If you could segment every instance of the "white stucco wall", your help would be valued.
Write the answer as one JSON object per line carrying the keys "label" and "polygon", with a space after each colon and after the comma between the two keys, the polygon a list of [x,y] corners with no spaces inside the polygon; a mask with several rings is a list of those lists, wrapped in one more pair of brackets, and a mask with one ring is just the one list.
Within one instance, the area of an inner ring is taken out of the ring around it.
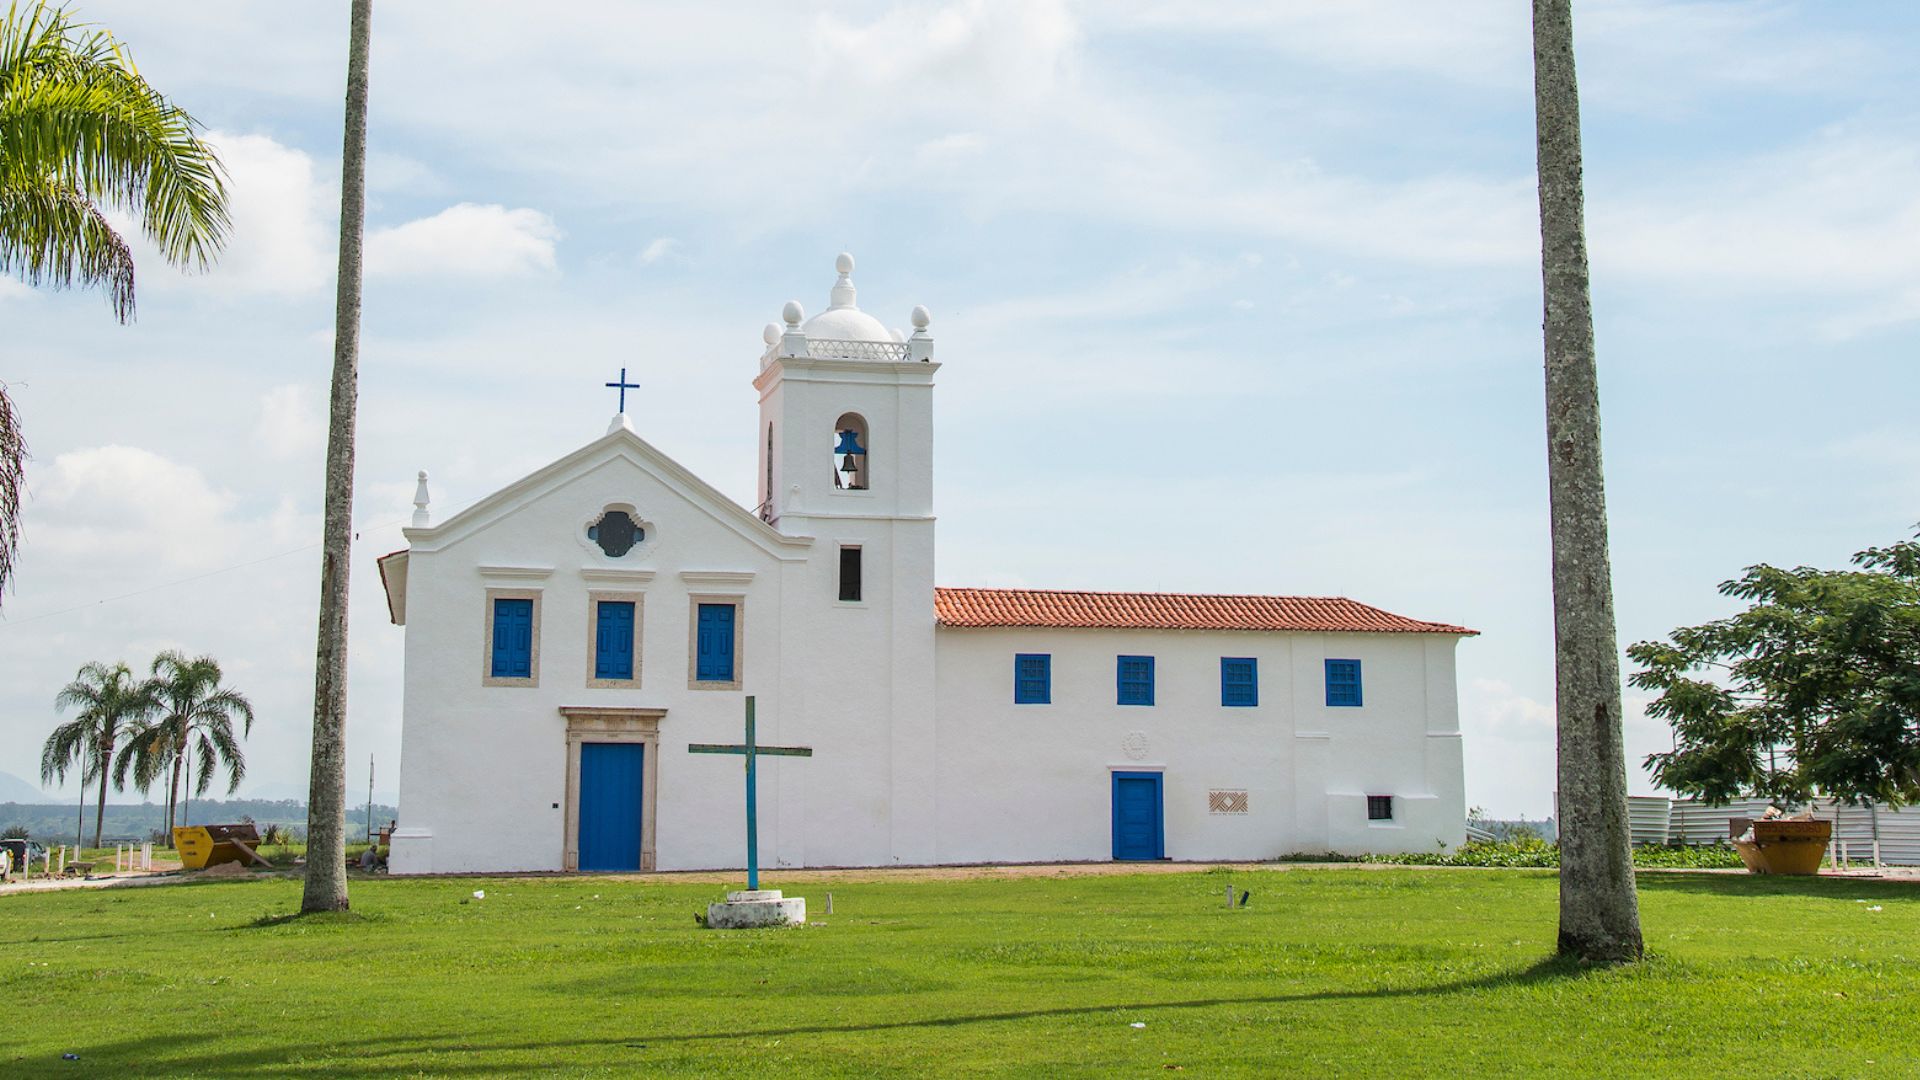
{"label": "white stucco wall", "polygon": [[[940,862],[1107,859],[1111,854],[1111,773],[1116,770],[1163,772],[1166,855],[1172,859],[1266,859],[1294,852],[1431,850],[1463,841],[1464,816],[1451,663],[1455,639],[1438,635],[1339,634],[942,628],[938,633]],[[1156,656],[1156,704],[1150,707],[1116,705],[1115,663],[1120,654]],[[1054,688],[1050,705],[1013,704],[1013,655],[1051,653]],[[1360,708],[1325,706],[1322,660],[1328,657],[1362,659],[1365,694]],[[1260,679],[1258,707],[1221,706],[1219,661],[1224,656],[1256,658]],[[1207,794],[1216,789],[1248,792],[1247,815],[1210,813]],[[1368,793],[1395,796],[1395,821],[1369,825],[1364,807]],[[1429,678],[1432,664],[1444,664],[1445,678]]]}

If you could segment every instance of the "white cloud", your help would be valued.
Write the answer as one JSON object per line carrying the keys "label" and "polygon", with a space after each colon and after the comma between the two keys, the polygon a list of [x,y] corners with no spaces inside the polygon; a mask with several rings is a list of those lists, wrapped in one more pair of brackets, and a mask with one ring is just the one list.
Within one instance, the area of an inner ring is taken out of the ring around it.
{"label": "white cloud", "polygon": [[439,194],[447,190],[447,183],[433,168],[415,158],[397,153],[369,148],[367,166],[367,183],[369,190],[377,192],[402,192],[414,194]]}
{"label": "white cloud", "polygon": [[1596,195],[1590,239],[1596,266],[1659,280],[1680,280],[1702,290],[1757,288],[1829,294],[1854,293],[1871,297],[1868,309],[1831,320],[1828,330],[1844,334],[1874,328],[1920,314],[1910,299],[1920,291],[1920,140],[1898,135],[1837,128],[1790,148],[1663,177],[1618,196]]}
{"label": "white cloud", "polygon": [[556,269],[555,246],[562,233],[548,215],[534,209],[462,203],[434,215],[393,227],[371,231],[366,238],[366,268],[369,275],[419,276],[503,277],[552,272]]}
{"label": "white cloud", "polygon": [[649,242],[639,255],[639,261],[643,264],[651,265],[671,255],[676,254],[680,245],[677,239],[670,237],[660,237]]}
{"label": "white cloud", "polygon": [[943,5],[910,4],[897,7],[871,22],[858,26],[831,14],[818,17],[814,26],[815,79],[834,84],[855,83],[876,87],[913,83],[920,95],[964,86],[975,101],[981,93],[1016,106],[1050,90],[1061,79],[1070,75],[1080,28],[1062,0],[961,0]]}
{"label": "white cloud", "polygon": [[217,565],[235,549],[236,542],[228,516],[238,501],[232,493],[214,487],[200,471],[139,447],[110,445],[62,453],[53,460],[45,480],[34,485],[32,544],[70,563],[119,562],[132,551],[141,551],[143,566],[158,563],[173,569],[199,569]]}
{"label": "white cloud", "polygon": [[316,453],[324,446],[326,427],[322,409],[308,388],[297,383],[274,387],[260,398],[260,417],[255,429],[254,438],[270,457],[280,461]]}
{"label": "white cloud", "polygon": [[141,286],[212,288],[222,293],[302,293],[325,285],[333,275],[336,188],[317,180],[313,158],[266,135],[212,131],[207,136],[228,171],[231,226],[228,243],[213,269],[202,279],[197,275],[182,279],[143,238],[137,242],[136,264],[142,267]]}
{"label": "white cloud", "polygon": [[1552,705],[1523,695],[1506,682],[1493,679],[1477,678],[1470,680],[1463,709],[1463,726],[1470,725],[1476,736],[1509,741],[1532,742],[1553,741],[1557,722]]}

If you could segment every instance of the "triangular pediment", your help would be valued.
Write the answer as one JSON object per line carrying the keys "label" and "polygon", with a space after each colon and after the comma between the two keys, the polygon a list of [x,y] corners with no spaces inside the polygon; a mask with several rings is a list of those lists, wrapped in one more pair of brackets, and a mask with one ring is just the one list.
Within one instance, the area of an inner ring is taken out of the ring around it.
{"label": "triangular pediment", "polygon": [[785,534],[767,524],[656,448],[623,424],[616,424],[606,435],[491,494],[437,525],[403,529],[411,550],[433,551],[452,546],[571,482],[619,460],[627,461],[659,482],[691,506],[778,559],[804,558],[813,538]]}

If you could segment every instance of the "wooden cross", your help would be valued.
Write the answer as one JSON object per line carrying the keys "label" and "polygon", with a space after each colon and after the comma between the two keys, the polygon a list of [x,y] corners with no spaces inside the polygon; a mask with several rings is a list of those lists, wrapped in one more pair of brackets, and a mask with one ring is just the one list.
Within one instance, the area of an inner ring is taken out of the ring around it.
{"label": "wooden cross", "polygon": [[743,744],[689,744],[688,751],[697,754],[731,754],[744,756],[746,777],[746,825],[748,890],[758,890],[757,827],[757,785],[756,759],[760,755],[810,757],[813,751],[808,747],[762,746],[755,742],[755,697],[750,695],[745,698],[745,738]]}
{"label": "wooden cross", "polygon": [[618,412],[624,415],[625,409],[624,402],[626,389],[638,389],[640,385],[627,382],[627,372],[623,366],[617,382],[610,382],[603,385],[609,388],[617,388],[619,393],[619,405]]}

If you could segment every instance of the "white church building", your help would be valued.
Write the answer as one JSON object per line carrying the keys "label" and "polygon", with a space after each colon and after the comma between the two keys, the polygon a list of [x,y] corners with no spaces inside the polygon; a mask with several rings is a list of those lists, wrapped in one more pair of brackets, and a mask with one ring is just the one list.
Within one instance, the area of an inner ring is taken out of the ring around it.
{"label": "white church building", "polygon": [[441,522],[430,521],[424,472],[406,548],[379,560],[392,621],[405,629],[400,821],[392,839],[392,872],[676,870],[743,866],[745,796],[740,758],[689,754],[690,743],[740,743],[747,695],[756,699],[759,743],[811,747],[813,756],[759,760],[758,849],[765,868],[1109,860],[1263,860],[1297,852],[1430,851],[1465,839],[1454,647],[1469,629],[1398,616],[1349,599],[936,587],[932,394],[939,366],[925,308],[914,308],[909,336],[859,310],[845,254],[828,308],[810,318],[789,302],[758,360],[758,506],[743,508],[641,438],[622,411],[603,435]]}

